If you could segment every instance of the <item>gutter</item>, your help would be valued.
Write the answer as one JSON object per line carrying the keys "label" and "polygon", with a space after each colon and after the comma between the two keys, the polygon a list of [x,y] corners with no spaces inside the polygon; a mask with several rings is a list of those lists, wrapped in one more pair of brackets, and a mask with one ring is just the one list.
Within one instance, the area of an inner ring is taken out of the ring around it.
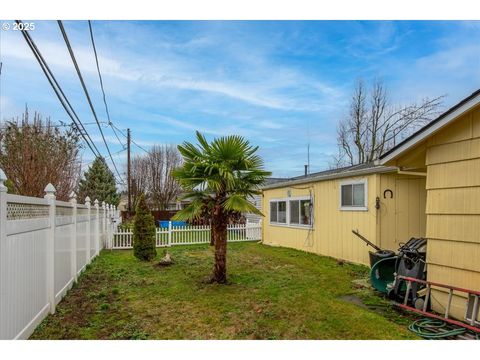
{"label": "gutter", "polygon": [[338,179],[355,176],[374,174],[395,172],[397,171],[397,167],[378,166],[369,168],[356,170],[346,171],[332,174],[315,176],[294,180],[287,181],[261,187],[261,190],[266,190],[287,187],[294,185],[304,184],[309,183],[323,181],[325,180]]}

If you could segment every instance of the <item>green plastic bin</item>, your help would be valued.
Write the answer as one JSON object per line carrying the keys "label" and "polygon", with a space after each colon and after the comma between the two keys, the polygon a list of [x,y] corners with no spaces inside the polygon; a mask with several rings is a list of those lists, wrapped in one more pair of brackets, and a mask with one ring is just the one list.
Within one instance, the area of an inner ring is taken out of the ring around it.
{"label": "green plastic bin", "polygon": [[395,257],[386,258],[379,261],[374,264],[371,269],[370,274],[370,279],[372,284],[375,289],[381,292],[386,294],[388,292],[387,285],[392,283],[394,280],[395,267],[398,256],[393,256]]}

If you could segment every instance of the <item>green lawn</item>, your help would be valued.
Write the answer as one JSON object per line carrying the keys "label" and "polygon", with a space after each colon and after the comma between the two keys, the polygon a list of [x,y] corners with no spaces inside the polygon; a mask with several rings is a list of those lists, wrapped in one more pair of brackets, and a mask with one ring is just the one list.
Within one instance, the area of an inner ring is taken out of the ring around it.
{"label": "green lawn", "polygon": [[[213,258],[212,248],[207,245],[183,246],[172,247],[170,251],[175,261],[173,266],[161,268],[154,263],[142,263],[134,258],[131,251],[104,251],[88,268],[78,283],[58,306],[56,314],[45,319],[32,335],[31,339],[410,339],[415,338],[405,327],[411,320],[391,309],[386,301],[353,281],[367,277],[367,267],[340,263],[333,259],[290,249],[270,247],[255,243],[235,243],[228,246],[228,259],[229,285],[208,284],[206,280],[210,274]],[[159,250],[159,259],[163,251]]]}

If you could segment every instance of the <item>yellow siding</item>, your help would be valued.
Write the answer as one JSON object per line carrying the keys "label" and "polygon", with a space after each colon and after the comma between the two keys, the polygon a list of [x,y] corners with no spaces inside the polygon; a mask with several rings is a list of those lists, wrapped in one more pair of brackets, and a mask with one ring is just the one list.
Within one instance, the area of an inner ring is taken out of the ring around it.
{"label": "yellow siding", "polygon": [[450,241],[456,241],[480,243],[479,233],[480,215],[473,215],[465,216],[460,214],[458,215],[443,215],[430,213],[427,218],[427,237],[434,239],[442,239]]}
{"label": "yellow siding", "polygon": [[[293,187],[274,189],[264,191],[263,211],[266,216],[264,221],[263,240],[265,244],[289,247],[363,264],[369,264],[368,247],[352,233],[352,229],[356,229],[373,243],[377,243],[377,228],[375,202],[379,175],[369,175],[356,178],[350,178],[356,180],[368,178],[368,211],[339,211],[339,198],[340,183],[349,179],[327,180],[309,184],[304,184]],[[269,203],[271,199],[287,197],[287,191],[291,191],[291,197],[308,195],[311,190],[314,197],[314,225],[312,230],[274,225],[269,224]]]}
{"label": "yellow siding", "polygon": [[[428,247],[427,251],[428,275],[429,280],[475,290],[480,290],[480,132],[480,109],[477,107],[457,119],[449,126],[433,136],[428,141],[426,160],[427,166],[427,227]],[[435,298],[432,303],[435,311],[443,312],[446,301],[446,294],[437,290],[434,294]],[[456,295],[454,304],[453,315],[461,320],[464,316],[464,299]]]}
{"label": "yellow siding", "polygon": [[430,244],[428,255],[428,259],[429,263],[438,265],[447,264],[451,267],[480,273],[480,247],[477,243],[473,243],[454,241],[435,239],[430,239]]}
{"label": "yellow siding", "polygon": [[438,188],[443,189],[457,187],[466,187],[473,186],[477,187],[480,183],[480,158],[466,160],[429,165],[427,169],[427,189],[433,189]]}
{"label": "yellow siding", "polygon": [[[379,215],[380,227],[380,244],[382,248],[393,250],[398,250],[400,243],[406,243],[411,237],[425,237],[426,233],[426,216],[425,211],[426,201],[425,178],[402,175],[395,174],[382,174],[381,179],[380,198],[381,202]],[[383,193],[388,189],[393,191],[393,199],[387,193],[384,199]]]}

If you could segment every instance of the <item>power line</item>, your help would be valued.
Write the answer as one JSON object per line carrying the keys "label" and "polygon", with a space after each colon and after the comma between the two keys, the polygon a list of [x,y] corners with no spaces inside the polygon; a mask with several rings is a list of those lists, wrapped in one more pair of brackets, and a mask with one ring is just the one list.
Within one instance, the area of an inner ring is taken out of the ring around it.
{"label": "power line", "polygon": [[89,19],[88,22],[91,40],[95,58],[98,74],[101,88],[103,96],[103,101],[104,103],[107,116],[108,122],[121,146],[125,147],[118,136],[116,131],[110,118],[110,116],[108,106],[106,101],[106,97],[103,84],[103,81],[99,65],[98,57],[95,44],[91,22]]}
{"label": "power line", "polygon": [[123,181],[122,177],[118,170],[107,143],[98,119],[90,97],[77,62],[67,35],[61,20],[57,20],[58,24],[61,31],[68,50],[73,63],[80,81],[86,97],[93,115],[97,123],[102,138],[115,170],[121,180]]}
{"label": "power line", "polygon": [[[112,156],[117,155],[123,152],[127,151],[128,150],[124,148],[116,152],[112,153]],[[95,161],[91,161],[85,164],[83,165],[87,166],[93,163]],[[104,158],[108,158],[110,157],[106,157]]]}
{"label": "power line", "polygon": [[[100,153],[79,118],[49,67],[35,43],[27,31],[22,28],[21,32],[27,44],[32,51],[43,72],[55,93],[61,104],[74,124],[80,134],[92,152],[96,156],[100,156]],[[16,20],[16,24],[21,24],[21,20]]]}
{"label": "power line", "polygon": [[[37,127],[44,128],[56,128],[67,127],[71,127],[76,124],[72,123],[65,123],[62,121],[58,121],[61,123],[57,124],[42,125]],[[13,124],[17,125],[15,127],[20,129],[28,126],[18,126],[14,121]],[[95,123],[83,123],[84,127],[86,125],[96,125],[96,121]],[[0,129],[7,129],[8,127],[8,125],[3,125],[5,126],[0,126]],[[6,120],[8,121],[4,121],[4,123],[11,123],[13,122],[11,120]],[[101,122],[101,123],[105,123],[106,124],[105,122]]]}
{"label": "power line", "polygon": [[[131,139],[129,140],[135,145],[142,150],[147,153],[149,153],[149,151],[145,149],[145,148],[138,144],[134,141]],[[125,134],[121,129],[117,127],[113,124],[112,124],[121,134],[122,135],[126,138],[128,139],[128,135]]]}

